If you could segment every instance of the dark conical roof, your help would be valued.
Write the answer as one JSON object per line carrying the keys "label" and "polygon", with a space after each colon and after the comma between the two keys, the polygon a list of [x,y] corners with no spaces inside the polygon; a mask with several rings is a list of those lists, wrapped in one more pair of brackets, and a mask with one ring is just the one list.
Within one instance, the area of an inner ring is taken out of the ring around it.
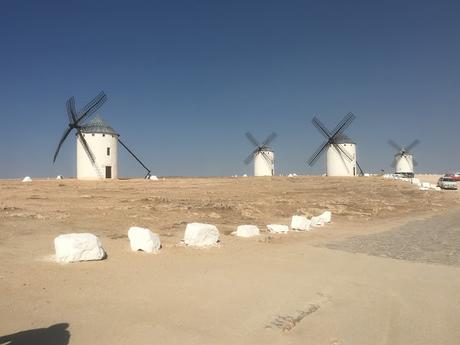
{"label": "dark conical roof", "polygon": [[81,131],[84,133],[98,133],[109,134],[118,135],[118,133],[103,120],[100,116],[101,115],[97,115],[93,118],[87,123],[81,126]]}
{"label": "dark conical roof", "polygon": [[355,142],[350,138],[344,134],[338,134],[338,135],[334,137],[334,143],[337,144],[355,144]]}

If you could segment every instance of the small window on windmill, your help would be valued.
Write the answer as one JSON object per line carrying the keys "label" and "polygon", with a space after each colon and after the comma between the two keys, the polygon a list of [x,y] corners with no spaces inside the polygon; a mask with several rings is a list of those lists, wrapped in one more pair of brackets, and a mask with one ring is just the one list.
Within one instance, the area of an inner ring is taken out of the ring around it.
{"label": "small window on windmill", "polygon": [[103,137],[105,137],[105,134],[102,134]]}
{"label": "small window on windmill", "polygon": [[95,136],[95,133],[92,133],[92,136]]}
{"label": "small window on windmill", "polygon": [[110,147],[107,147],[107,156],[110,156]]}

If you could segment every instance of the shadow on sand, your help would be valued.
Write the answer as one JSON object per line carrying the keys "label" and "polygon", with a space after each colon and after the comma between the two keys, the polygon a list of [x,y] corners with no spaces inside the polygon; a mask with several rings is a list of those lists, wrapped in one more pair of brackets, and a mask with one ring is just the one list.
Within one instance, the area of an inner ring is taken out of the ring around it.
{"label": "shadow on sand", "polygon": [[68,345],[70,337],[70,333],[67,329],[69,325],[68,323],[60,323],[51,326],[47,328],[42,328],[34,329],[23,331],[8,335],[0,336],[0,344],[3,345]]}

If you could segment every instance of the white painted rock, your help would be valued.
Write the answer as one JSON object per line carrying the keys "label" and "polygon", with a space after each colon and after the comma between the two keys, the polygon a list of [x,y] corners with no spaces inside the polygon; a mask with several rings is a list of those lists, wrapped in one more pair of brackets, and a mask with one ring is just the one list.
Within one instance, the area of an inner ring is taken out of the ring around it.
{"label": "white painted rock", "polygon": [[296,215],[292,217],[291,224],[291,229],[294,230],[302,231],[306,231],[310,230],[311,221],[306,217],[304,216],[296,216]]}
{"label": "white painted rock", "polygon": [[324,223],[324,218],[322,218],[319,216],[315,217],[312,217],[311,220],[311,226],[316,227],[320,227],[324,226],[325,222]]}
{"label": "white painted rock", "polygon": [[159,180],[157,176],[153,175],[152,176],[151,175],[149,179],[152,180],[156,180],[154,181]]}
{"label": "white painted rock", "polygon": [[248,175],[246,174],[241,175],[244,177],[248,177]]}
{"label": "white painted rock", "polygon": [[431,184],[428,182],[422,182],[422,186],[420,187],[424,188],[428,188],[429,189]]}
{"label": "white painted rock", "polygon": [[63,178],[63,176],[61,175],[59,175],[55,178],[58,180],[62,180]]}
{"label": "white painted rock", "polygon": [[416,178],[412,178],[411,181],[411,183],[415,185],[419,185],[420,183],[420,179]]}
{"label": "white painted rock", "polygon": [[330,223],[331,221],[332,213],[330,211],[326,211],[322,213],[319,217],[320,218],[325,222],[323,223]]}
{"label": "white painted rock", "polygon": [[188,245],[195,246],[206,246],[215,245],[219,239],[219,232],[216,226],[210,224],[194,223],[189,223],[186,227],[184,237],[184,243]]}
{"label": "white painted rock", "polygon": [[27,176],[23,178],[22,182],[32,182],[32,181],[31,177]]}
{"label": "white painted rock", "polygon": [[100,260],[104,258],[105,254],[104,250],[98,237],[89,233],[71,233],[61,235],[55,238],[54,242],[55,248],[55,253],[56,261],[61,262],[72,262],[96,260]]}
{"label": "white painted rock", "polygon": [[131,249],[134,251],[142,250],[142,251],[150,253],[156,253],[160,250],[161,246],[160,238],[158,234],[154,233],[150,230],[145,228],[137,227],[131,227],[128,231],[128,237],[130,241]]}
{"label": "white painted rock", "polygon": [[272,233],[286,233],[289,231],[289,227],[287,225],[269,224],[267,227],[268,231]]}
{"label": "white painted rock", "polygon": [[237,227],[235,234],[235,235],[239,237],[251,237],[260,235],[260,231],[258,227],[254,225],[241,225]]}

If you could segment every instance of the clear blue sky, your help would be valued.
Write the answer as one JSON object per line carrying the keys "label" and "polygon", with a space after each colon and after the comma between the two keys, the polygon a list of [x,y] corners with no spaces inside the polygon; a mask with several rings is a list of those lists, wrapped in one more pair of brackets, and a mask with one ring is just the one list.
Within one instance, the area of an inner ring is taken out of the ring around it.
{"label": "clear blue sky", "polygon": [[[390,170],[393,152],[387,143],[388,138],[405,145],[417,137],[422,143],[414,150],[420,171],[460,170],[460,36],[460,1],[173,1],[35,1],[5,0],[0,2],[0,114],[1,118],[0,177],[75,175],[75,139],[72,135],[64,146],[55,165],[51,162],[56,145],[66,126],[65,101],[72,95],[76,97],[77,107],[84,105],[102,89],[110,97],[99,113],[121,136],[157,175],[224,175],[252,173],[252,168],[242,163],[252,148],[243,134],[248,130],[261,140],[273,130],[279,134],[272,146],[276,154],[276,169],[279,174],[290,172],[316,174],[324,171],[324,158],[312,169],[305,162],[321,142],[322,138],[310,122],[316,114],[331,128],[349,111],[358,117],[347,132],[358,144],[358,158],[365,171]],[[120,158],[120,173],[125,176],[141,176],[144,170],[124,152]]]}

